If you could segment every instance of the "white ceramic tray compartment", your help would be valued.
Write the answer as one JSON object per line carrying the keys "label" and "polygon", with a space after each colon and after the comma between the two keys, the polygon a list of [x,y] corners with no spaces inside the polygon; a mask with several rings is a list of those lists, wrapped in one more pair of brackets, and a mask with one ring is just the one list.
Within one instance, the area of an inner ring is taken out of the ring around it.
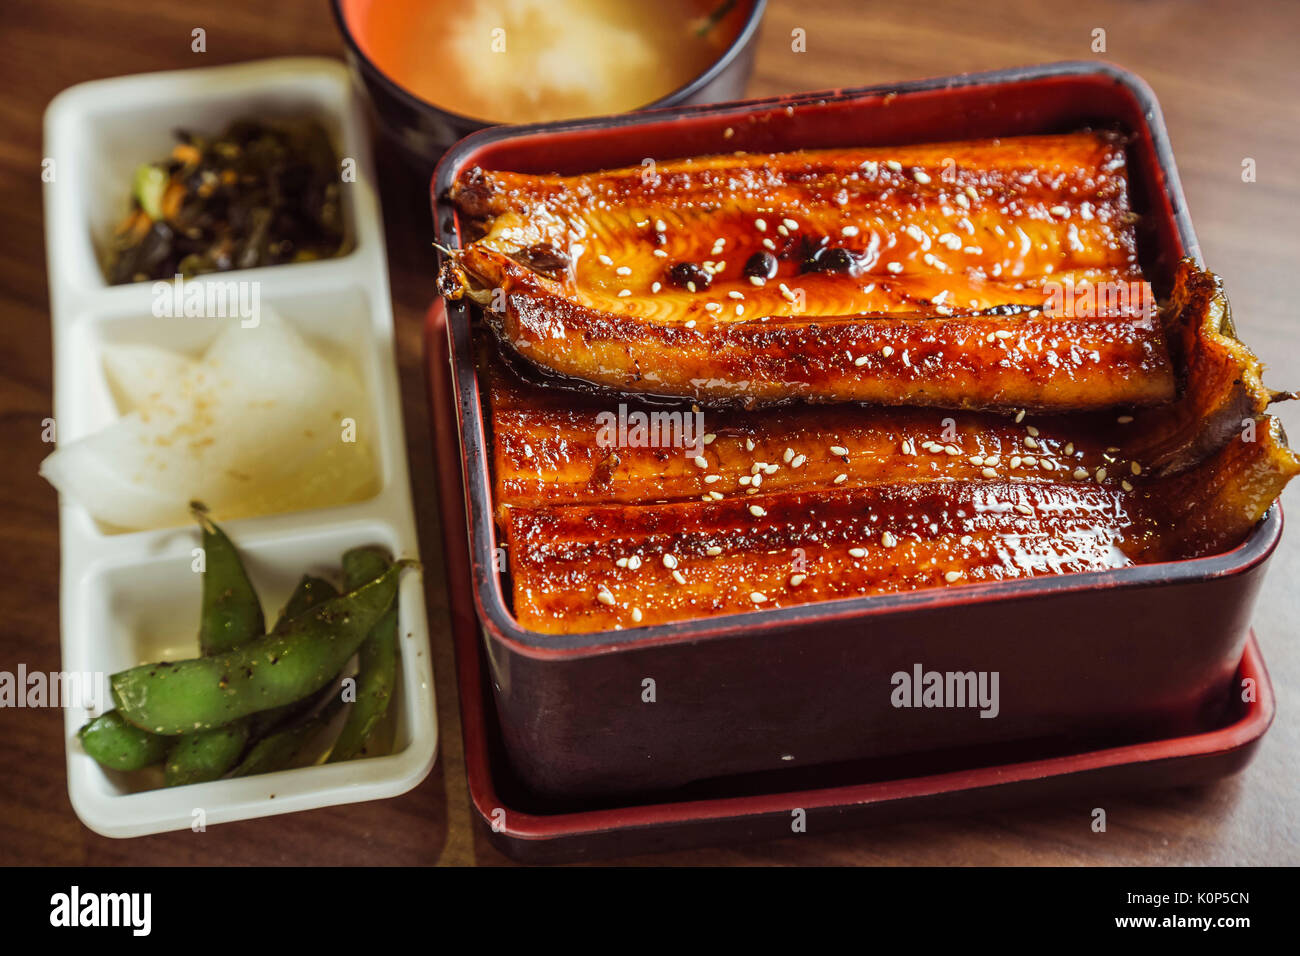
{"label": "white ceramic tray compartment", "polygon": [[[278,612],[302,572],[337,572],[342,551],[363,544],[383,544],[400,557],[419,557],[401,419],[382,223],[360,108],[343,65],[330,60],[294,58],[100,81],[72,88],[54,99],[45,116],[46,155],[54,161],[55,179],[44,186],[55,361],[55,416],[63,442],[103,427],[118,415],[101,362],[104,344],[146,342],[199,355],[227,320],[154,317],[152,282],[107,287],[96,254],[126,208],[134,167],[168,154],[176,127],[212,133],[239,116],[314,115],[329,128],[342,157],[355,161],[356,180],[342,186],[353,251],[336,259],[223,273],[214,280],[258,281],[262,304],[273,307],[310,340],[347,356],[364,385],[376,434],[372,446],[381,483],[374,498],[337,507],[232,520],[222,525],[244,553],[269,620]],[[422,586],[417,573],[406,574],[399,595],[401,665],[394,700],[397,727],[393,755],[171,789],[136,790],[137,778],[105,771],[81,750],[75,736],[88,712],[70,707],[65,714],[69,791],[74,807],[85,824],[104,835],[124,837],[190,827],[199,808],[208,824],[396,795],[420,783],[433,765],[437,748],[436,711]],[[144,661],[185,657],[196,654],[200,579],[191,569],[191,553],[201,539],[193,527],[122,533],[105,528],[72,501],[60,500],[62,668],[69,672],[110,673]]]}

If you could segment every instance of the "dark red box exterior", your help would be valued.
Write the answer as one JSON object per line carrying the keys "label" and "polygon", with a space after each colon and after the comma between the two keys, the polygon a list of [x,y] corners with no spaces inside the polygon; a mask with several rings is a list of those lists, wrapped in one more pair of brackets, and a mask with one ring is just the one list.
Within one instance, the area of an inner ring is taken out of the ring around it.
{"label": "dark red box exterior", "polygon": [[[462,455],[473,586],[504,745],[521,780],[541,796],[572,796],[666,789],[713,777],[1026,740],[1042,740],[1058,748],[1103,739],[1118,743],[1195,732],[1216,723],[1245,646],[1253,603],[1283,522],[1276,506],[1241,546],[1220,556],[1119,570],[835,601],[641,629],[568,636],[540,635],[518,627],[493,562],[496,542],[484,406],[472,358],[471,318],[464,304],[450,303],[448,329]],[[900,144],[1105,127],[1128,131],[1130,188],[1139,214],[1139,254],[1159,296],[1166,291],[1178,258],[1199,255],[1158,106],[1149,89],[1133,75],[1103,63],[1068,63],[851,91],[839,91],[539,126],[492,129],[470,136],[447,152],[433,179],[434,214],[440,243],[459,246],[457,217],[444,194],[459,172],[473,165],[536,172],[574,172],[719,151]],[[892,707],[890,676],[919,664],[927,670],[998,672],[1000,713],[986,720],[974,709]],[[647,681],[653,681],[654,703],[642,700]]]}

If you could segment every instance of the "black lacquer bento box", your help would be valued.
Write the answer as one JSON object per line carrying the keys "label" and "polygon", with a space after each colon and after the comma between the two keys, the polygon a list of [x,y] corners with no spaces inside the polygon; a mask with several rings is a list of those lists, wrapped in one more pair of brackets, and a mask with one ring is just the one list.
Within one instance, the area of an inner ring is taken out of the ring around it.
{"label": "black lacquer bento box", "polygon": [[[488,413],[473,354],[473,315],[465,303],[447,303],[447,328],[466,513],[472,588],[502,747],[521,786],[542,798],[585,798],[671,789],[724,777],[1034,741],[1040,753],[1060,754],[1198,733],[1223,724],[1247,641],[1253,604],[1283,524],[1276,504],[1240,546],[1215,556],[1112,570],[826,602],[653,627],[566,636],[544,635],[521,628],[511,613],[508,586],[496,569]],[[452,147],[438,167],[431,187],[438,242],[452,249],[462,244],[457,215],[445,194],[459,173],[475,165],[537,173],[571,173],[638,164],[647,154],[662,159],[730,151],[885,145],[1107,128],[1128,132],[1131,201],[1141,217],[1138,254],[1159,298],[1168,292],[1177,260],[1200,257],[1158,105],[1148,86],[1130,73],[1101,63],[1065,63],[909,83],[478,132]],[[996,719],[983,719],[975,709],[899,709],[890,704],[891,675],[919,665],[937,670],[999,672],[1000,704]],[[645,679],[655,681],[656,703],[642,701]]]}

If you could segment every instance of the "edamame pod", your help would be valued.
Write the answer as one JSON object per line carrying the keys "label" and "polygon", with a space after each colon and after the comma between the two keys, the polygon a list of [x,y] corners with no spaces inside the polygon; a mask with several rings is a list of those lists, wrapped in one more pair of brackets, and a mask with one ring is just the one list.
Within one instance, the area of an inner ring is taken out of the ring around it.
{"label": "edamame pod", "polygon": [[[339,592],[331,582],[320,577],[304,574],[300,580],[272,630],[279,633],[289,621],[325,601],[338,596]],[[349,585],[349,590],[354,589],[353,585]]]}
{"label": "edamame pod", "polygon": [[192,501],[190,510],[203,529],[204,568],[200,639],[200,650],[205,655],[221,654],[265,634],[265,622],[260,601],[248,577],[239,553],[224,532],[209,518],[203,504]]}
{"label": "edamame pod", "polygon": [[218,779],[236,764],[248,741],[249,729],[248,720],[240,720],[223,727],[175,738],[164,767],[164,782],[168,787],[208,781]]}
{"label": "edamame pod", "polygon": [[258,741],[231,774],[234,778],[272,772],[283,769],[290,763],[301,748],[333,718],[341,703],[337,698],[315,714],[304,716]]}
{"label": "edamame pod", "polygon": [[401,572],[415,562],[404,561],[394,564],[381,577],[356,590],[327,601],[287,623],[283,632],[252,640],[231,651],[212,657],[137,666],[111,676],[113,698],[124,719],[155,734],[183,734],[222,726],[255,712],[288,704],[316,691],[334,677],[357,649],[394,598]]}
{"label": "edamame pod", "polygon": [[127,722],[118,711],[112,710],[91,720],[80,728],[78,735],[84,750],[104,767],[121,771],[139,770],[162,761],[172,743],[170,739],[147,732]]}
{"label": "edamame pod", "polygon": [[[356,676],[356,696],[327,762],[336,762],[352,759],[362,752],[371,733],[388,709],[396,677],[397,649],[397,603],[395,599],[370,632],[359,651],[359,664]],[[391,560],[387,552],[378,548],[356,548],[343,555],[345,586],[353,588],[384,573]]]}

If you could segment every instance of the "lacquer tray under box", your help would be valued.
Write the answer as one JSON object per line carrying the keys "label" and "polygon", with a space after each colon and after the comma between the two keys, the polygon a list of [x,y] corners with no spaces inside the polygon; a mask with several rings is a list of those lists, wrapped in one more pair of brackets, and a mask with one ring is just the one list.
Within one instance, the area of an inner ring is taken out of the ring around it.
{"label": "lacquer tray under box", "polygon": [[[1103,571],[855,598],[619,631],[559,636],[530,632],[516,623],[497,563],[486,398],[474,362],[472,313],[464,303],[449,303],[447,325],[467,511],[470,573],[502,746],[522,787],[544,799],[667,790],[716,778],[936,752],[961,760],[974,750],[1038,740],[1061,750],[1132,743],[1222,727],[1248,637],[1252,606],[1283,524],[1276,505],[1238,548],[1209,557]],[[437,238],[447,248],[461,245],[460,223],[446,191],[460,173],[476,165],[532,173],[573,173],[718,152],[889,145],[1105,128],[1127,131],[1131,201],[1139,215],[1139,257],[1158,297],[1167,294],[1178,259],[1199,254],[1157,102],[1142,80],[1104,63],[1067,63],[877,87],[543,125],[488,129],[462,140],[444,156],[432,183]],[[891,674],[925,670],[999,672],[1000,712],[993,720],[970,708],[894,708]],[[641,699],[645,680],[654,679],[656,703]]]}

